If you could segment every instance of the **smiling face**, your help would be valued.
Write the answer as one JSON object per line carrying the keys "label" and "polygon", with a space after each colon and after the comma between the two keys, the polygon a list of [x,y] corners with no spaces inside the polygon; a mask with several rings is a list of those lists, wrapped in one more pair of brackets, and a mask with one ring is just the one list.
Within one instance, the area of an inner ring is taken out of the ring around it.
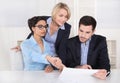
{"label": "smiling face", "polygon": [[68,14],[66,10],[64,9],[60,9],[55,15],[55,17],[53,18],[54,24],[55,22],[58,26],[62,26],[68,19]]}
{"label": "smiling face", "polygon": [[95,32],[91,29],[93,29],[92,25],[84,26],[86,25],[81,24],[78,31],[79,39],[80,41],[84,43],[89,39],[91,38],[91,37],[94,33]]}
{"label": "smiling face", "polygon": [[[32,29],[34,33],[34,35],[40,36],[41,37],[45,36],[46,32],[46,26],[47,28],[46,24],[47,25],[45,21],[43,20],[39,20],[41,21],[38,21],[36,25],[34,25],[36,26],[32,28]],[[40,26],[41,26],[41,27],[40,28]]]}

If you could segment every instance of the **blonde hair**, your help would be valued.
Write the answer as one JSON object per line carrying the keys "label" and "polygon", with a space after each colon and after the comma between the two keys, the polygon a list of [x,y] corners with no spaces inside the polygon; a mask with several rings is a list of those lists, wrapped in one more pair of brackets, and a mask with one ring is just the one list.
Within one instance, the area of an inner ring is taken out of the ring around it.
{"label": "blonde hair", "polygon": [[52,15],[52,19],[55,19],[56,14],[57,14],[60,9],[65,9],[67,12],[67,19],[69,19],[71,15],[70,9],[69,8],[67,4],[61,2],[57,4],[56,4],[54,8],[53,7]]}

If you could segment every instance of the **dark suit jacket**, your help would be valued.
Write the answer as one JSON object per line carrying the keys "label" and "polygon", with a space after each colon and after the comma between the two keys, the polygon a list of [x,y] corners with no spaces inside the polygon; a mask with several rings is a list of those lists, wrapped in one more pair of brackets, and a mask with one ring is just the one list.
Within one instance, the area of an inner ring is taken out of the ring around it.
{"label": "dark suit jacket", "polygon": [[[58,32],[57,38],[55,43],[55,47],[56,53],[60,59],[61,59],[64,64],[65,62],[66,48],[66,42],[69,37],[70,33],[71,25],[67,23],[65,23],[64,26],[65,26],[65,30],[59,29]],[[31,37],[32,33],[30,33],[28,37],[27,38],[27,39]],[[51,16],[45,16],[46,20]]]}
{"label": "dark suit jacket", "polygon": [[[87,64],[92,66],[93,69],[107,69],[105,70],[110,71],[110,64],[108,56],[107,44],[106,43],[106,38],[102,36],[98,35],[93,35],[91,39],[88,51]],[[80,49],[81,42],[79,41],[79,37],[77,36],[75,37],[74,37],[68,40],[67,47],[66,63],[66,66],[70,67],[74,67],[80,65],[81,59],[81,47]]]}

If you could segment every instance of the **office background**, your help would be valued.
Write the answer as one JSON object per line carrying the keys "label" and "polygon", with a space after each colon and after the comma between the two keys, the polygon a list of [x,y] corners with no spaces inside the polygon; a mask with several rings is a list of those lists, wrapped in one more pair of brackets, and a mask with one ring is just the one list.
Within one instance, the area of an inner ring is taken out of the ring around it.
{"label": "office background", "polygon": [[77,35],[78,23],[79,19],[84,15],[90,15],[96,18],[96,19],[98,23],[96,31],[97,34],[100,34],[106,36],[108,41],[109,47],[109,51],[111,62],[113,66],[113,68],[120,68],[120,50],[119,52],[120,46],[120,39],[118,34],[120,33],[120,10],[119,12],[120,4],[120,0],[0,0],[0,70],[10,70],[10,55],[9,57],[10,48],[11,48],[17,45],[17,41],[26,39],[26,38],[30,31],[29,30],[27,26],[27,19],[33,17],[31,16],[44,15],[51,15],[52,8],[53,8],[56,3],[61,2],[65,2],[70,7],[71,13],[71,17],[69,21],[68,21],[72,26],[70,37]]}

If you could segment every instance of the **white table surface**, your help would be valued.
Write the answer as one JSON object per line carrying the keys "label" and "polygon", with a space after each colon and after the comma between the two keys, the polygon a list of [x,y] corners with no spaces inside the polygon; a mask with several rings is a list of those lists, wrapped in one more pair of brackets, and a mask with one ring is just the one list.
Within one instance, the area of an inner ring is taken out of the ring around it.
{"label": "white table surface", "polygon": [[[60,72],[56,71],[51,72],[53,73],[46,73],[43,71],[0,71],[0,83],[74,83],[72,82],[68,82],[67,80],[67,82],[62,80],[62,81],[59,79],[58,78],[60,74]],[[120,70],[118,69],[116,70],[112,70],[110,76],[108,76],[106,80],[102,80],[92,77],[94,78],[90,80],[89,83],[119,83],[120,77]],[[82,82],[73,82],[75,83],[80,83]],[[87,78],[86,79],[87,81]]]}

